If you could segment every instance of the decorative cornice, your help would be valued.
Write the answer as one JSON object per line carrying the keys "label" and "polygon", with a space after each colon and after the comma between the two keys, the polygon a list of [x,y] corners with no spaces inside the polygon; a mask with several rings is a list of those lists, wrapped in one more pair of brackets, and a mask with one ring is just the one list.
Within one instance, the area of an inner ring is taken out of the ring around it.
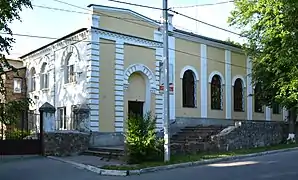
{"label": "decorative cornice", "polygon": [[92,28],[92,31],[99,33],[102,38],[111,39],[115,41],[119,40],[120,39],[123,41],[125,42],[123,43],[137,45],[155,49],[155,48],[160,47],[158,48],[162,47],[162,43],[160,42],[148,39],[146,39],[139,37],[132,36],[115,32],[114,32],[107,30],[95,28]]}
{"label": "decorative cornice", "polygon": [[81,32],[70,37],[66,39],[60,41],[35,53],[28,56],[23,60],[27,61],[26,60],[42,56],[51,52],[61,49],[70,45],[72,45],[78,42],[80,42],[88,38],[89,32],[89,30],[88,30]]}

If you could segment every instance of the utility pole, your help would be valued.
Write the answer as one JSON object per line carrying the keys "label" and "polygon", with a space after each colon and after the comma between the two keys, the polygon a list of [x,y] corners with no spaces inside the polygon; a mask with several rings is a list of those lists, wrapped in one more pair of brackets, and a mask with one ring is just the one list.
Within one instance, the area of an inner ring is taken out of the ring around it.
{"label": "utility pole", "polygon": [[170,160],[170,149],[169,130],[169,120],[170,112],[169,105],[170,107],[169,96],[169,62],[168,43],[168,0],[163,0],[163,46],[164,74],[164,161],[167,162]]}

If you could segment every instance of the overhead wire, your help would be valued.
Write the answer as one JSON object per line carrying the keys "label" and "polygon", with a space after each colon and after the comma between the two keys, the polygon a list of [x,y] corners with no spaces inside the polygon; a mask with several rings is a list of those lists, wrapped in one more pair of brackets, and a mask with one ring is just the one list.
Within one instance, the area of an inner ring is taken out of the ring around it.
{"label": "overhead wire", "polygon": [[[132,24],[136,24],[144,27],[151,28],[156,28],[156,27],[152,25],[152,26],[150,25],[138,23],[135,21],[147,22],[146,20],[138,19],[129,18],[125,18],[117,16],[110,15],[105,13],[99,12],[94,12],[91,10],[90,9],[79,6],[73,4],[58,0],[53,0],[53,1],[63,4],[77,8],[88,11],[94,14],[95,15],[100,15],[100,16],[112,18],[122,20],[128,22]],[[155,21],[157,22],[155,23],[159,23],[158,21],[154,20]]]}
{"label": "overhead wire", "polygon": [[[56,40],[61,38],[56,38],[43,36],[39,36],[26,34],[21,34],[15,33],[12,35],[19,36],[34,38],[38,38]],[[83,12],[73,11],[50,7],[37,5],[33,5],[36,7],[46,8],[49,9],[61,11],[84,14],[86,14]],[[230,63],[227,63],[221,60],[214,59],[210,58],[207,57],[206,59],[220,63],[224,64],[228,64],[232,66],[239,67],[247,69],[251,69],[250,68],[243,66],[238,65]],[[201,58],[202,56],[188,52],[182,51],[177,49],[169,48],[169,50],[173,50],[173,51],[181,53],[192,56],[199,57]],[[94,15],[95,12],[94,12],[89,9],[85,8],[75,5],[58,0],[52,0],[61,3],[78,8],[85,10],[91,11]],[[96,42],[81,40],[83,41],[76,41],[79,42],[84,42],[96,44],[118,44],[116,43],[100,42]],[[124,18],[112,16],[113,18],[120,19],[124,21],[128,21],[124,19],[122,19]],[[99,13],[99,14],[110,17],[112,15],[108,15],[103,13]],[[149,47],[161,48],[162,47],[156,46],[146,46]],[[117,1],[118,3],[123,2],[121,1]],[[1,34],[9,34],[7,33],[0,33]],[[217,28],[219,27],[212,25],[213,26]],[[138,4],[136,4],[134,5],[138,6]],[[142,24],[141,24],[142,26],[144,25]],[[75,41],[73,40],[72,40],[70,41]],[[128,44],[126,45],[131,45],[129,44]],[[135,46],[133,45],[132,45],[130,46]]]}
{"label": "overhead wire", "polygon": [[[206,22],[200,20],[184,14],[171,9],[168,9],[168,11],[170,11],[176,14],[184,17],[198,22],[214,28],[219,29],[223,31],[225,31],[232,34],[237,35],[241,37],[245,37],[244,36],[236,32],[223,28],[220,27]],[[134,3],[130,3],[128,4],[127,2],[115,0],[108,0],[110,1],[122,4],[127,4],[129,5],[142,7],[143,5],[138,4]],[[53,0],[56,1],[60,1],[58,0]]]}
{"label": "overhead wire", "polygon": [[178,6],[170,7],[170,9],[174,9],[189,8],[197,7],[212,6],[226,4],[234,2],[234,0],[229,0],[231,1],[227,1],[212,3],[200,4],[185,6]]}
{"label": "overhead wire", "polygon": [[[57,40],[61,38],[58,38],[42,36],[33,35],[23,34],[16,33],[12,35],[19,36],[33,38],[39,38],[44,39]],[[74,42],[72,43],[83,42],[90,43],[98,45],[102,44],[115,45],[122,45],[115,42],[111,43],[107,42],[98,42],[83,40],[68,40],[70,41]],[[238,65],[232,63],[228,63],[221,60],[206,57],[206,59],[212,61],[222,64],[227,64],[232,66],[237,67],[248,69],[251,69],[244,66]],[[170,48],[168,49],[179,53],[185,54],[190,56],[202,58],[202,56],[197,54],[194,54],[190,52],[187,52],[182,50]],[[146,47],[159,48],[163,48],[160,46],[144,46]],[[136,45],[130,44],[126,44],[125,45],[130,46],[134,46]],[[0,33],[1,34],[8,34],[6,33]],[[67,40],[69,39],[64,39]]]}

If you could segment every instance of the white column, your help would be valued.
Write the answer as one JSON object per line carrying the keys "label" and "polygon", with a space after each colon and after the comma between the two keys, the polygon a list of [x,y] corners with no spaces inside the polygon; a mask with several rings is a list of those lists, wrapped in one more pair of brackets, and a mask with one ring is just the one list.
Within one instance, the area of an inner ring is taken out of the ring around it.
{"label": "white column", "polygon": [[271,119],[271,108],[270,107],[266,107],[266,111],[265,109],[266,113],[265,111],[265,117],[267,121],[270,121]]}
{"label": "white column", "polygon": [[254,101],[252,101],[253,95],[252,97],[253,92],[252,81],[250,74],[251,76],[252,69],[251,71],[252,65],[251,60],[248,56],[247,58],[247,66],[246,64],[247,70],[246,68],[247,72],[247,105],[246,109],[247,113],[247,120],[252,120],[253,110],[252,102]]}
{"label": "white column", "polygon": [[231,51],[227,50],[225,50],[225,80],[226,78],[225,85],[225,99],[226,119],[231,119],[232,117],[232,102],[231,104],[232,98],[231,100],[232,94],[231,90],[232,86],[231,81],[232,80],[231,73]]}
{"label": "white column", "polygon": [[200,88],[201,96],[201,117],[203,118],[207,118],[208,110],[208,81],[207,58],[207,47],[205,44],[201,44],[201,69],[200,73],[201,75],[200,80],[201,90]]}
{"label": "white column", "polygon": [[124,120],[124,42],[122,41],[116,41],[115,61],[115,108],[115,125],[114,123],[115,128],[115,132],[123,132]]}
{"label": "white column", "polygon": [[[156,48],[155,56],[156,60],[155,78],[157,86],[157,88],[155,96],[155,114],[157,118],[157,129],[161,130],[163,127],[163,94],[159,92],[160,71],[160,63],[162,62],[163,56],[163,49],[161,48]],[[162,33],[158,31],[155,31],[154,34],[154,39],[157,41],[162,42]]]}

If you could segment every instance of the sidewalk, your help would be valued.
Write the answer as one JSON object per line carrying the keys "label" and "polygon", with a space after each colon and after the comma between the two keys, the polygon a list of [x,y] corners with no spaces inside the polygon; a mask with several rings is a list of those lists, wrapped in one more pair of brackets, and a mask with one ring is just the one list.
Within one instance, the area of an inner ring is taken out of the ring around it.
{"label": "sidewalk", "polygon": [[58,160],[64,162],[73,162],[82,164],[87,165],[89,165],[100,168],[100,167],[108,165],[126,165],[123,162],[111,159],[110,161],[106,161],[108,160],[106,158],[102,160],[101,157],[93,156],[83,155],[79,155],[77,156],[59,157],[49,157],[49,158]]}
{"label": "sidewalk", "polygon": [[285,152],[294,151],[298,151],[298,146],[293,148],[281,149],[277,150],[265,151],[256,153],[240,155],[231,156],[227,157],[211,159],[195,161],[188,162],[175,164],[157,166],[155,167],[149,167],[141,169],[135,170],[110,170],[101,168],[102,166],[109,165],[126,165],[118,161],[112,160],[108,162],[103,160],[99,157],[89,156],[84,156],[62,157],[55,157],[49,156],[48,158],[60,161],[66,163],[70,164],[80,169],[85,169],[92,172],[96,173],[100,175],[118,176],[139,175],[145,173],[165,170],[195,166],[205,165],[215,163],[226,161],[243,159],[245,158],[254,157]]}
{"label": "sidewalk", "polygon": [[0,166],[3,163],[5,163],[17,161],[21,161],[35,158],[39,158],[42,156],[36,155],[0,155]]}

